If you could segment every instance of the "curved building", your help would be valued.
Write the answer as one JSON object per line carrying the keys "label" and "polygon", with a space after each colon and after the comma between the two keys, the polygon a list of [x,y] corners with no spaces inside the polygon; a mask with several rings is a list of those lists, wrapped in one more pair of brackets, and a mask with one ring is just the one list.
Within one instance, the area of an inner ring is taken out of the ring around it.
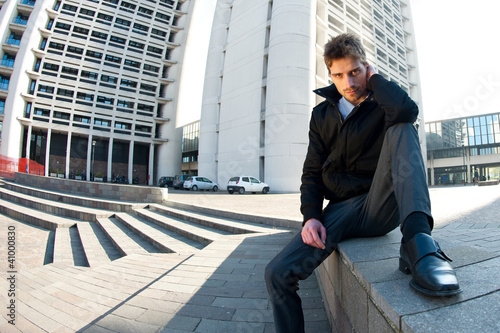
{"label": "curved building", "polygon": [[45,166],[45,175],[60,174],[67,178],[84,178],[101,177],[108,181],[118,177],[130,183],[134,180],[141,184],[152,184],[157,177],[180,173],[181,140],[182,128],[176,128],[177,98],[186,38],[194,1],[184,0],[55,0],[0,0],[1,63],[0,68],[0,109],[1,133],[0,154],[9,158],[27,157]]}
{"label": "curved building", "polygon": [[244,174],[256,177],[269,184],[274,192],[295,192],[299,190],[303,162],[307,149],[309,120],[312,109],[320,100],[312,91],[316,88],[330,84],[322,56],[323,48],[329,37],[345,32],[350,32],[359,35],[366,49],[369,62],[375,65],[379,73],[401,85],[418,104],[421,100],[415,46],[409,0],[306,0],[300,1],[278,0],[218,0],[213,26],[207,64],[200,127],[199,158],[198,162],[199,174],[216,180],[220,184],[226,184],[230,177]]}

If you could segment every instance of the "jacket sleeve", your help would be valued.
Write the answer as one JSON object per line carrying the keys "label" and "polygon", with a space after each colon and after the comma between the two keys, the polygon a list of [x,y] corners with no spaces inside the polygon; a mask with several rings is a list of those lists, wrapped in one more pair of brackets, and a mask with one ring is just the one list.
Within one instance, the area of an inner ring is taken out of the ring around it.
{"label": "jacket sleeve", "polygon": [[304,164],[300,190],[301,192],[301,212],[303,215],[303,221],[302,225],[311,218],[315,218],[320,220],[322,212],[324,196],[324,187],[322,179],[322,166],[328,155],[328,153],[318,130],[317,121],[316,122],[314,111],[310,121],[309,138],[309,143],[308,150]]}
{"label": "jacket sleeve", "polygon": [[368,81],[368,89],[372,91],[375,99],[385,113],[385,123],[387,128],[397,123],[409,122],[413,123],[417,118],[419,110],[416,104],[408,95],[404,90],[395,83],[387,80],[382,76],[378,74],[374,74]]}

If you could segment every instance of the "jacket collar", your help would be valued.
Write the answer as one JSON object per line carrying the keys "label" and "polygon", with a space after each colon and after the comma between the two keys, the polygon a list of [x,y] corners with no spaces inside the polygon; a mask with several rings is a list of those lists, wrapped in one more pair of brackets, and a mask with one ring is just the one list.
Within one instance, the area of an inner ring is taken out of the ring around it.
{"label": "jacket collar", "polygon": [[332,85],[326,87],[320,88],[313,90],[313,92],[322,97],[326,99],[332,103],[337,104],[340,99],[342,96],[341,95],[334,84],[330,84]]}

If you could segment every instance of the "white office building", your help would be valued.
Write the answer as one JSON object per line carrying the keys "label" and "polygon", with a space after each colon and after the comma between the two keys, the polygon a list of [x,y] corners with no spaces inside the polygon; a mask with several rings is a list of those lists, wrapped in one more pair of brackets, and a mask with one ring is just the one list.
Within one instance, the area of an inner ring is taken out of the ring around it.
{"label": "white office building", "polygon": [[218,0],[212,31],[207,65],[200,126],[198,174],[215,179],[223,188],[231,176],[247,175],[259,178],[270,185],[272,192],[295,192],[299,190],[302,167],[307,148],[309,119],[313,107],[321,100],[312,91],[316,88],[329,85],[328,74],[322,57],[324,45],[330,37],[345,32],[350,32],[359,35],[366,49],[369,62],[375,65],[379,73],[401,85],[418,104],[421,100],[417,62],[409,0],[304,0],[300,1],[280,0]]}
{"label": "white office building", "polygon": [[45,167],[45,175],[60,174],[67,178],[82,177],[88,179],[94,175],[109,181],[118,176],[130,183],[135,179],[140,184],[153,184],[158,176],[180,174],[182,129],[176,126],[178,92],[186,38],[195,1],[185,0],[0,0],[0,32],[1,42],[0,59],[0,125],[1,131],[0,154],[6,158],[30,158]]}

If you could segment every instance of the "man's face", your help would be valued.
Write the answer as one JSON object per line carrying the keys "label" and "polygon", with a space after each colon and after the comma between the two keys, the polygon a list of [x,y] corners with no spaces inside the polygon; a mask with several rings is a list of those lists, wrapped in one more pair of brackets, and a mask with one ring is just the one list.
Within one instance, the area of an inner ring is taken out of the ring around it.
{"label": "man's face", "polygon": [[365,99],[368,94],[367,85],[367,69],[366,65],[363,65],[359,59],[350,56],[334,60],[329,68],[330,72],[330,76],[338,91],[347,101],[356,106]]}

